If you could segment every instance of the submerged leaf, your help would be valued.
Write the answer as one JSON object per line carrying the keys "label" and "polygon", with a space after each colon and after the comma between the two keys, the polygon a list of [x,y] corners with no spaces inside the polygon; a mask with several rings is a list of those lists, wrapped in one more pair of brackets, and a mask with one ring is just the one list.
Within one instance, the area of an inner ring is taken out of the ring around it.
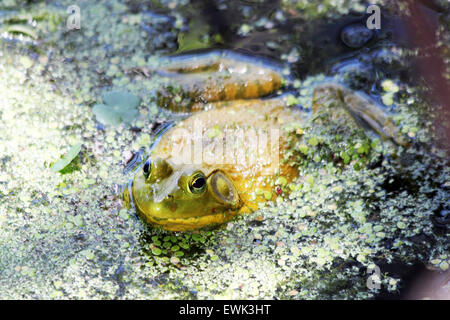
{"label": "submerged leaf", "polygon": [[58,161],[51,166],[51,170],[54,172],[58,172],[62,170],[68,166],[72,161],[78,155],[81,150],[82,143],[78,143],[74,145],[73,145],[69,151]]}
{"label": "submerged leaf", "polygon": [[3,31],[10,33],[21,34],[29,37],[35,40],[39,37],[36,30],[32,27],[27,25],[15,24],[14,25],[10,25],[3,28]]}
{"label": "submerged leaf", "polygon": [[106,93],[102,96],[104,103],[111,106],[117,106],[123,109],[132,109],[138,107],[140,103],[140,98],[126,91],[112,91]]}
{"label": "submerged leaf", "polygon": [[114,125],[118,125],[121,123],[121,119],[119,113],[116,111],[120,108],[116,107],[113,107],[102,104],[98,104],[93,107],[93,111],[98,121],[104,124]]}
{"label": "submerged leaf", "polygon": [[178,36],[178,48],[177,53],[179,53],[192,50],[209,48],[211,45],[210,40],[208,36],[210,29],[208,25],[203,22],[199,20],[194,20],[189,23],[189,30],[185,33],[180,33]]}

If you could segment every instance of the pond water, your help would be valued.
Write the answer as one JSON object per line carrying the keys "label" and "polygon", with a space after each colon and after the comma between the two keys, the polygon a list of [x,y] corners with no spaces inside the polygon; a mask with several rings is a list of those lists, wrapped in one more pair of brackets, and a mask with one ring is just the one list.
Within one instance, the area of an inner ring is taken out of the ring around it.
{"label": "pond water", "polygon": [[[399,13],[403,8],[390,7],[382,1],[374,1],[382,10],[381,30],[365,29],[366,7],[363,1],[200,1],[178,0],[132,1],[76,1],[80,9],[80,28],[69,30],[72,1],[30,1],[6,0],[0,6],[0,299],[351,299],[395,298],[404,294],[415,274],[425,269],[439,279],[434,287],[418,297],[449,297],[449,180],[448,152],[441,142],[446,130],[433,130],[443,111],[428,102],[429,93],[413,63],[416,56],[427,53],[407,37],[408,26]],[[315,126],[310,122],[291,125],[321,148],[308,148],[289,194],[282,194],[253,213],[240,216],[220,228],[190,232],[170,232],[146,225],[132,209],[123,208],[117,189],[128,182],[133,174],[125,169],[133,153],[148,152],[161,129],[190,115],[174,113],[158,105],[158,91],[168,84],[167,79],[152,72],[167,55],[201,52],[210,49],[228,49],[266,59],[273,59],[287,67],[292,76],[285,88],[295,105],[304,110],[311,110],[314,85],[329,76],[355,90],[360,90],[379,103],[413,144],[407,149],[369,135],[366,140],[353,133],[343,123]],[[424,0],[425,19],[438,27],[437,48],[449,50],[449,2]],[[124,100],[123,108],[110,108],[108,103],[111,93]],[[373,277],[374,270],[380,270],[379,277]],[[450,67],[442,73],[448,78]]]}

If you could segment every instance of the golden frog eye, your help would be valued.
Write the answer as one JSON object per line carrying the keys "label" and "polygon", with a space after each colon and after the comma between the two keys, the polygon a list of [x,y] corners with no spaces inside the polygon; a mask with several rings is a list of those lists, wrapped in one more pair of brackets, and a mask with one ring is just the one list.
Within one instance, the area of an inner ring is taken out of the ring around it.
{"label": "golden frog eye", "polygon": [[152,166],[150,160],[147,160],[144,165],[143,168],[143,173],[146,179],[147,179],[151,172]]}
{"label": "golden frog eye", "polygon": [[200,172],[197,172],[192,175],[188,185],[189,187],[189,191],[194,194],[198,195],[203,193],[206,189],[206,178],[204,174]]}

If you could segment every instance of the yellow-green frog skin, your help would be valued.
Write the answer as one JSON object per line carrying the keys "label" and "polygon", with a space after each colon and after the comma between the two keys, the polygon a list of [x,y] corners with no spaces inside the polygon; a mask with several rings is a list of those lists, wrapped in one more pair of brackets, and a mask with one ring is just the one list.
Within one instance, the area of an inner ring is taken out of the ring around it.
{"label": "yellow-green frog skin", "polygon": [[[239,214],[256,210],[260,202],[275,199],[274,182],[280,176],[290,182],[298,176],[297,166],[282,161],[284,151],[288,148],[288,132],[282,128],[289,123],[303,121],[311,116],[295,108],[288,107],[284,96],[266,99],[257,98],[279,89],[283,80],[280,69],[233,53],[221,51],[196,55],[171,60],[159,71],[180,82],[185,97],[199,95],[202,99],[191,99],[192,103],[187,109],[180,108],[176,111],[193,111],[189,117],[166,132],[153,150],[144,166],[137,172],[129,189],[124,193],[126,202],[133,203],[137,211],[146,222],[173,231],[193,230],[225,223]],[[381,136],[402,145],[406,144],[396,127],[375,103],[362,94],[353,92],[342,85],[332,82],[326,82],[314,90],[313,113],[326,112],[328,117],[344,117],[346,122],[357,124],[353,116],[363,120]],[[255,148],[245,139],[237,139],[236,134],[239,130],[250,135],[257,133],[258,137],[268,137]],[[170,96],[165,96],[165,105],[173,110],[175,103]],[[201,145],[201,158],[195,150]],[[330,108],[330,100],[336,103]]]}

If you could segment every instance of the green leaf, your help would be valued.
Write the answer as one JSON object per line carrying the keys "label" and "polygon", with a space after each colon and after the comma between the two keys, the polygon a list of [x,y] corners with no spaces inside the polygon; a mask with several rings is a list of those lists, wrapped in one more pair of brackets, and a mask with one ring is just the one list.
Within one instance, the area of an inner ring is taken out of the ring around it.
{"label": "green leaf", "polygon": [[305,155],[307,155],[308,151],[308,146],[304,144],[300,145],[299,148],[300,152],[301,152]]}
{"label": "green leaf", "polygon": [[78,143],[74,145],[73,145],[69,151],[58,161],[51,166],[51,170],[54,172],[58,172],[62,170],[66,167],[71,163],[73,159],[75,159],[81,150],[82,143]]}
{"label": "green leaf", "polygon": [[182,242],[178,244],[180,245],[179,246],[184,249],[189,249],[189,244]]}
{"label": "green leaf", "polygon": [[95,115],[98,121],[104,124],[107,124],[115,126],[120,124],[121,122],[120,114],[113,109],[115,108],[102,104],[98,104],[93,107],[93,112]]}
{"label": "green leaf", "polygon": [[11,25],[4,27],[2,31],[6,31],[7,33],[11,33],[22,34],[31,38],[35,40],[36,39],[38,38],[37,31],[33,28],[29,26],[25,25],[17,24],[13,24],[15,25]]}
{"label": "green leaf", "polygon": [[19,59],[19,61],[24,67],[26,69],[30,68],[33,64],[33,60],[26,56],[21,56]]}
{"label": "green leaf", "polygon": [[273,193],[270,191],[265,191],[264,194],[265,199],[267,200],[271,200],[273,196]]}
{"label": "green leaf", "polygon": [[348,154],[346,152],[342,151],[341,151],[340,155],[346,165],[347,164],[350,162],[350,158]]}
{"label": "green leaf", "polygon": [[299,102],[297,98],[293,95],[289,95],[287,98],[287,102],[286,102],[288,106],[297,105]]}
{"label": "green leaf", "polygon": [[153,254],[156,255],[160,255],[162,252],[162,250],[158,248],[153,248],[152,251]]}
{"label": "green leaf", "polygon": [[384,91],[387,92],[395,93],[399,91],[399,88],[397,84],[391,80],[389,79],[382,81],[381,85]]}
{"label": "green leaf", "polygon": [[394,102],[393,97],[393,93],[391,92],[389,92],[382,95],[382,101],[384,105],[389,106],[393,104]]}
{"label": "green leaf", "polygon": [[312,146],[314,146],[318,145],[319,142],[317,138],[316,137],[312,137],[308,140],[308,144]]}
{"label": "green leaf", "polygon": [[305,177],[305,181],[312,187],[314,184],[314,177],[312,175],[308,175]]}
{"label": "green leaf", "polygon": [[216,261],[220,258],[216,255],[212,255],[211,258],[212,261]]}
{"label": "green leaf", "polygon": [[210,42],[209,33],[209,25],[202,21],[197,19],[189,22],[189,27],[187,32],[179,33],[177,41],[178,41],[178,48],[177,53],[181,53],[181,52],[199,49],[209,48],[211,46]]}
{"label": "green leaf", "polygon": [[95,258],[95,256],[93,252],[91,251],[93,250],[88,250],[90,249],[86,250],[83,252],[85,256],[88,260],[91,260]]}

